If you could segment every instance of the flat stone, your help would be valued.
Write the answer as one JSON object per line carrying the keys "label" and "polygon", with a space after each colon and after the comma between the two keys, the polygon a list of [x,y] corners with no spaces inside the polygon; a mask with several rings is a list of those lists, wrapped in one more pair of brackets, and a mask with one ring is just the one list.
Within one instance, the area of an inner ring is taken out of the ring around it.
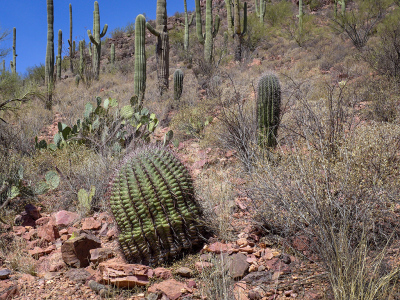
{"label": "flat stone", "polygon": [[62,257],[65,263],[70,266],[77,268],[81,268],[85,267],[89,265],[90,255],[90,249],[101,248],[101,243],[99,239],[95,236],[83,233],[81,235],[75,238],[65,241],[61,247]]}
{"label": "flat stone", "polygon": [[236,253],[228,257],[229,272],[232,278],[235,279],[240,279],[246,274],[248,270],[250,265],[247,261],[247,255],[245,255],[241,253]]}
{"label": "flat stone", "polygon": [[250,284],[254,286],[265,285],[272,284],[272,275],[273,273],[269,271],[257,271],[259,272],[254,272],[250,273],[243,278],[242,281],[243,281]]}
{"label": "flat stone", "polygon": [[85,283],[85,282],[91,275],[87,270],[83,269],[70,269],[64,274],[72,281],[78,283]]}
{"label": "flat stone", "polygon": [[70,225],[75,221],[78,219],[79,215],[76,213],[63,210],[58,212],[54,215],[55,219],[55,224],[58,226],[62,227],[66,227]]}
{"label": "flat stone", "polygon": [[105,261],[113,257],[114,255],[113,250],[109,248],[96,248],[90,250],[90,261],[95,264]]}
{"label": "flat stone", "polygon": [[136,264],[128,264],[113,262],[103,262],[99,264],[99,268],[101,276],[101,283],[114,285],[120,288],[131,288],[135,286],[144,286],[149,283],[149,279],[153,271],[147,266]]}
{"label": "flat stone", "polygon": [[183,267],[181,267],[177,269],[176,272],[177,275],[181,275],[180,276],[189,278],[193,276],[193,270],[189,269],[191,268]]}
{"label": "flat stone", "polygon": [[96,220],[92,217],[88,218],[86,218],[82,220],[82,230],[97,230],[101,228],[101,222]]}
{"label": "flat stone", "polygon": [[0,280],[8,279],[10,274],[11,274],[11,270],[7,269],[1,269],[0,272]]}
{"label": "flat stone", "polygon": [[160,267],[153,269],[154,277],[163,279],[167,279],[172,278],[172,272],[168,269]]}
{"label": "flat stone", "polygon": [[175,300],[182,296],[182,290],[186,289],[186,285],[184,283],[177,281],[173,279],[169,279],[159,283],[155,284],[151,286],[148,290],[150,293],[156,293],[161,291],[163,293],[171,300]]}

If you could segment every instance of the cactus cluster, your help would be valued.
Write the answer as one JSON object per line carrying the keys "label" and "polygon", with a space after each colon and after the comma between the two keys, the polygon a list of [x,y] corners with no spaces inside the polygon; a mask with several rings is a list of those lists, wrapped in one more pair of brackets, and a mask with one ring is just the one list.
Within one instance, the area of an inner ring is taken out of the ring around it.
{"label": "cactus cluster", "polygon": [[53,30],[54,24],[54,11],[53,0],[47,0],[47,21],[48,21],[47,40],[46,56],[45,65],[45,80],[47,87],[47,91],[46,108],[51,110],[52,106],[52,94],[54,86],[54,81],[53,77],[54,71],[54,28]]}
{"label": "cactus cluster", "polygon": [[184,75],[182,71],[183,70],[178,69],[176,70],[175,70],[173,78],[174,80],[174,100],[179,100],[182,94],[183,86],[183,81]]}
{"label": "cactus cluster", "polygon": [[277,142],[276,143],[277,132],[280,120],[281,91],[279,80],[276,75],[270,74],[265,74],[260,78],[258,83],[257,106],[257,115],[258,137],[258,142],[261,147],[275,147]]}
{"label": "cactus cluster", "polygon": [[135,22],[135,62],[134,85],[134,91],[138,98],[140,105],[142,105],[144,97],[146,85],[146,65],[145,42],[145,31],[146,23],[144,15],[137,15]]}
{"label": "cactus cluster", "polygon": [[204,59],[207,63],[211,62],[213,57],[214,39],[217,34],[219,29],[220,21],[219,15],[216,15],[214,23],[213,21],[212,8],[212,0],[206,0],[206,17],[205,32],[203,35],[202,28],[202,18],[201,13],[200,0],[195,0],[196,14],[196,27],[197,37],[199,41],[204,47]]}
{"label": "cactus cluster", "polygon": [[97,81],[99,78],[100,68],[101,46],[101,38],[103,38],[106,34],[108,28],[108,24],[105,24],[102,31],[100,33],[100,20],[99,5],[97,1],[94,2],[93,23],[93,34],[89,29],[87,32],[91,42],[93,43],[93,53],[92,57],[93,71],[94,77]]}
{"label": "cactus cluster", "polygon": [[185,250],[201,243],[201,237],[202,227],[199,222],[201,214],[199,206],[195,199],[192,180],[187,169],[172,153],[162,148],[154,147],[143,147],[128,156],[114,176],[111,191],[110,203],[113,214],[120,231],[119,240],[121,248],[127,261],[131,262],[154,265],[171,260]]}
{"label": "cactus cluster", "polygon": [[150,23],[146,22],[146,27],[151,33],[157,37],[156,53],[157,69],[158,84],[160,96],[168,89],[169,85],[169,36],[167,30],[167,17],[166,0],[157,0],[156,19],[156,28],[153,28]]}

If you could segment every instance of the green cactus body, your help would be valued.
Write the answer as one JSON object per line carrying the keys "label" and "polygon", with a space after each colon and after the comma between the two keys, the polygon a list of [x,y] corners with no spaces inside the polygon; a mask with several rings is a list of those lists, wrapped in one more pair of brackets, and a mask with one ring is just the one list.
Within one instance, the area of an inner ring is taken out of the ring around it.
{"label": "green cactus body", "polygon": [[94,2],[93,23],[93,36],[91,31],[89,29],[87,32],[91,42],[93,43],[93,51],[92,60],[94,77],[97,81],[99,78],[100,68],[101,46],[101,38],[103,38],[107,32],[108,26],[109,25],[105,24],[102,31],[100,33],[100,20],[99,5],[97,1]]}
{"label": "green cactus body", "polygon": [[198,39],[201,44],[204,45],[204,58],[207,63],[211,62],[213,58],[213,48],[214,46],[213,41],[216,36],[218,32],[220,23],[220,19],[218,15],[215,18],[215,24],[213,24],[212,5],[212,0],[206,0],[206,19],[205,32],[203,35],[202,28],[202,18],[201,13],[200,0],[195,0],[196,12],[196,30]]}
{"label": "green cactus body", "polygon": [[303,8],[303,1],[301,0],[299,0],[299,14],[297,16],[299,20],[299,25],[298,23],[299,27],[298,29],[299,31],[299,38],[300,38],[303,32],[303,15],[304,17]]}
{"label": "green cactus body", "polygon": [[13,55],[12,68],[11,70],[13,74],[16,74],[16,55],[17,57],[16,50],[16,29],[14,26],[13,31],[13,48],[12,46],[13,51]]}
{"label": "green cactus body", "polygon": [[266,11],[266,0],[255,0],[255,6],[256,14],[259,18],[260,19],[260,23],[264,24],[264,18]]}
{"label": "green cactus body", "polygon": [[145,37],[146,21],[144,15],[137,15],[135,22],[135,62],[134,85],[134,92],[138,97],[140,105],[142,105],[144,97],[146,85],[146,65],[145,42]]}
{"label": "green cactus body", "polygon": [[229,36],[233,37],[233,26],[232,9],[232,0],[225,0],[225,4],[227,12],[227,20],[228,32]]}
{"label": "green cactus body", "polygon": [[154,147],[145,147],[135,151],[126,158],[114,177],[111,189],[110,206],[120,231],[119,240],[121,248],[127,261],[131,263],[138,263],[155,265],[171,260],[183,251],[201,243],[200,235],[203,230],[198,221],[201,215],[200,209],[194,197],[193,184],[188,171],[180,161],[171,153],[165,149]]}
{"label": "green cactus body", "polygon": [[75,77],[75,83],[78,88],[81,78],[81,77],[78,73]]}
{"label": "green cactus body", "polygon": [[182,94],[183,88],[183,81],[184,75],[182,71],[183,70],[178,69],[176,70],[175,70],[173,78],[174,78],[174,100],[179,100]]}
{"label": "green cactus body", "polygon": [[184,40],[184,50],[187,52],[189,48],[189,27],[192,23],[194,18],[194,15],[191,16],[189,21],[189,17],[187,11],[187,2],[188,1],[184,0],[184,5],[185,19],[185,23]]}
{"label": "green cactus body", "polygon": [[240,14],[240,1],[238,0],[233,0],[234,12],[234,28],[235,50],[235,60],[237,61],[241,61],[242,57],[242,47],[244,33],[245,35],[247,31],[247,2],[244,3],[243,12],[243,28],[241,27]]}
{"label": "green cactus body", "polygon": [[111,44],[110,53],[110,61],[113,66],[115,62],[115,44],[113,44],[115,43]]}
{"label": "green cactus body", "polygon": [[47,40],[46,56],[45,65],[45,79],[47,87],[47,93],[46,108],[51,110],[52,106],[52,94],[54,86],[54,32],[53,28],[54,22],[54,11],[53,0],[47,0],[47,19],[48,23]]}
{"label": "green cactus body", "polygon": [[69,45],[70,66],[70,71],[73,72],[73,61],[72,61],[75,55],[75,41],[72,40],[73,36],[73,31],[72,12],[72,4],[69,4],[69,11],[70,27],[70,31],[68,43]]}
{"label": "green cactus body", "polygon": [[261,77],[258,83],[257,106],[258,141],[259,145],[263,147],[275,147],[277,142],[276,141],[278,126],[279,126],[280,116],[281,92],[279,80],[274,74],[266,74]]}
{"label": "green cactus body", "polygon": [[83,76],[84,66],[84,51],[85,41],[83,40],[82,39],[79,43],[79,69],[78,71],[81,78]]}
{"label": "green cactus body", "polygon": [[57,79],[60,80],[61,80],[61,65],[62,59],[61,55],[62,51],[62,30],[59,30],[58,35],[58,54],[56,58],[57,72]]}
{"label": "green cactus body", "polygon": [[169,38],[167,30],[167,17],[166,0],[157,0],[156,19],[156,29],[153,28],[150,23],[146,23],[146,27],[151,33],[157,37],[156,53],[157,69],[158,85],[160,96],[168,89],[169,85]]}
{"label": "green cactus body", "polygon": [[2,65],[2,73],[6,72],[5,71],[5,61],[3,58]]}
{"label": "green cactus body", "polygon": [[339,1],[341,5],[341,10],[342,16],[344,16],[346,11],[346,4],[345,0],[341,0]]}

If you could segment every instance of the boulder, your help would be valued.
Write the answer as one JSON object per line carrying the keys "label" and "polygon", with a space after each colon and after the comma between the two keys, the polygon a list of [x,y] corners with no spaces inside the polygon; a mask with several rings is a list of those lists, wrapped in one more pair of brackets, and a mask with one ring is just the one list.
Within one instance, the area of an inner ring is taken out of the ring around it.
{"label": "boulder", "polygon": [[79,215],[76,213],[63,210],[58,212],[54,215],[55,219],[55,224],[60,227],[66,227],[70,225],[78,219]]}
{"label": "boulder", "polygon": [[82,220],[82,230],[97,230],[101,228],[101,222],[97,220],[96,221],[93,217],[89,217]]}
{"label": "boulder", "polygon": [[89,265],[90,257],[90,249],[100,248],[101,244],[100,240],[96,237],[92,235],[85,233],[81,233],[81,235],[75,238],[65,241],[61,247],[62,258],[67,265],[77,268],[81,268],[85,267]]}
{"label": "boulder", "polygon": [[182,296],[182,290],[186,290],[186,286],[184,283],[177,281],[173,279],[169,279],[153,285],[147,290],[151,293],[156,293],[161,292],[165,294],[170,300],[175,300]]}
{"label": "boulder", "polygon": [[48,242],[53,242],[60,237],[59,232],[56,225],[51,224],[47,224],[37,228],[37,236],[47,241]]}

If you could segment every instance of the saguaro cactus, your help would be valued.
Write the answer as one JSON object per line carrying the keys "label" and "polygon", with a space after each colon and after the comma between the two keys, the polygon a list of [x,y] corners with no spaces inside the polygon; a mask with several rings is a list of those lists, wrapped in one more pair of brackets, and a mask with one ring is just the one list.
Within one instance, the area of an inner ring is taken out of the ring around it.
{"label": "saguaro cactus", "polygon": [[229,36],[233,37],[233,26],[232,9],[232,0],[225,0],[225,4],[227,12],[227,20],[228,32]]}
{"label": "saguaro cactus", "polygon": [[303,8],[303,4],[302,0],[299,0],[299,14],[297,16],[299,20],[298,26],[300,27],[298,27],[299,33],[299,39],[301,39],[301,36],[303,32],[303,15],[304,17]]}
{"label": "saguaro cactus", "polygon": [[179,100],[182,94],[183,88],[183,81],[184,75],[181,69],[176,69],[173,76],[174,80],[174,100]]}
{"label": "saguaro cactus", "polygon": [[276,147],[276,142],[277,132],[280,120],[281,90],[279,80],[274,74],[265,74],[260,79],[258,83],[257,106],[258,141],[260,146],[267,147]]}
{"label": "saguaro cactus", "polygon": [[155,265],[172,259],[181,252],[201,243],[200,235],[202,231],[202,227],[199,222],[201,215],[200,208],[194,197],[193,183],[188,171],[180,161],[170,152],[162,148],[146,147],[137,150],[126,157],[122,165],[114,176],[111,189],[110,206],[120,232],[119,241],[121,248],[127,261],[131,263],[138,263]]}
{"label": "saguaro cactus", "polygon": [[16,55],[17,57],[16,50],[16,29],[14,26],[13,31],[13,48],[12,46],[13,52],[13,59],[10,63],[11,70],[13,74],[16,74]]}
{"label": "saguaro cactus", "polygon": [[5,61],[3,58],[2,65],[2,73],[6,72],[5,71]]}
{"label": "saguaro cactus", "polygon": [[235,50],[235,60],[237,61],[241,61],[242,55],[242,45],[244,33],[245,35],[247,31],[247,2],[244,3],[243,12],[243,28],[241,27],[240,14],[240,1],[238,0],[233,0],[234,10],[234,28]]}
{"label": "saguaro cactus", "polygon": [[164,94],[164,91],[168,90],[169,84],[169,38],[167,30],[167,19],[166,0],[157,0],[156,19],[156,29],[153,28],[150,23],[146,23],[146,27],[151,33],[157,37],[156,53],[157,69],[158,83],[160,95]]}
{"label": "saguaro cactus", "polygon": [[69,47],[70,66],[70,71],[73,72],[73,59],[75,56],[75,44],[74,46],[75,41],[73,41],[73,30],[72,11],[72,4],[69,4],[69,10],[70,28],[70,33],[69,37],[70,37],[68,41]]}
{"label": "saguaro cactus", "polygon": [[220,19],[218,15],[215,18],[214,26],[213,27],[212,4],[212,0],[206,0],[206,19],[205,32],[203,35],[202,28],[202,18],[201,13],[200,0],[195,0],[196,12],[196,26],[197,36],[199,41],[204,47],[204,58],[206,62],[211,63],[213,56],[213,40],[216,36],[218,32],[220,23]]}
{"label": "saguaro cactus", "polygon": [[94,2],[93,23],[93,36],[91,31],[89,29],[87,32],[91,42],[93,43],[93,49],[92,60],[94,77],[97,81],[99,78],[100,68],[101,46],[101,38],[105,36],[106,33],[109,25],[105,24],[101,33],[100,32],[100,20],[99,5],[97,1]]}
{"label": "saguaro cactus", "polygon": [[137,15],[135,22],[135,62],[134,85],[134,91],[138,98],[140,105],[142,105],[144,97],[146,85],[146,65],[145,42],[145,37],[146,21],[144,15]]}
{"label": "saguaro cactus", "polygon": [[54,11],[53,0],[47,0],[47,19],[48,23],[47,40],[46,56],[45,65],[45,80],[47,87],[47,93],[46,108],[51,110],[52,106],[52,94],[54,86],[54,32],[53,28],[54,22]]}
{"label": "saguaro cactus", "polygon": [[189,17],[187,11],[187,2],[188,1],[184,0],[184,5],[185,19],[185,23],[184,40],[184,50],[187,52],[189,48],[189,27],[192,23],[194,18],[194,15],[192,14],[189,21]]}
{"label": "saguaro cactus", "polygon": [[110,62],[113,66],[115,62],[115,44],[113,43],[111,44],[110,53]]}
{"label": "saguaro cactus", "polygon": [[78,72],[81,78],[83,78],[84,66],[84,53],[85,41],[83,40],[82,39],[79,43],[79,67]]}
{"label": "saguaro cactus", "polygon": [[61,80],[61,65],[62,59],[61,55],[62,51],[62,30],[59,30],[58,35],[58,54],[56,58],[57,70],[57,80]]}
{"label": "saguaro cactus", "polygon": [[255,0],[255,6],[256,14],[259,18],[260,19],[260,23],[264,24],[264,18],[266,11],[266,0]]}

